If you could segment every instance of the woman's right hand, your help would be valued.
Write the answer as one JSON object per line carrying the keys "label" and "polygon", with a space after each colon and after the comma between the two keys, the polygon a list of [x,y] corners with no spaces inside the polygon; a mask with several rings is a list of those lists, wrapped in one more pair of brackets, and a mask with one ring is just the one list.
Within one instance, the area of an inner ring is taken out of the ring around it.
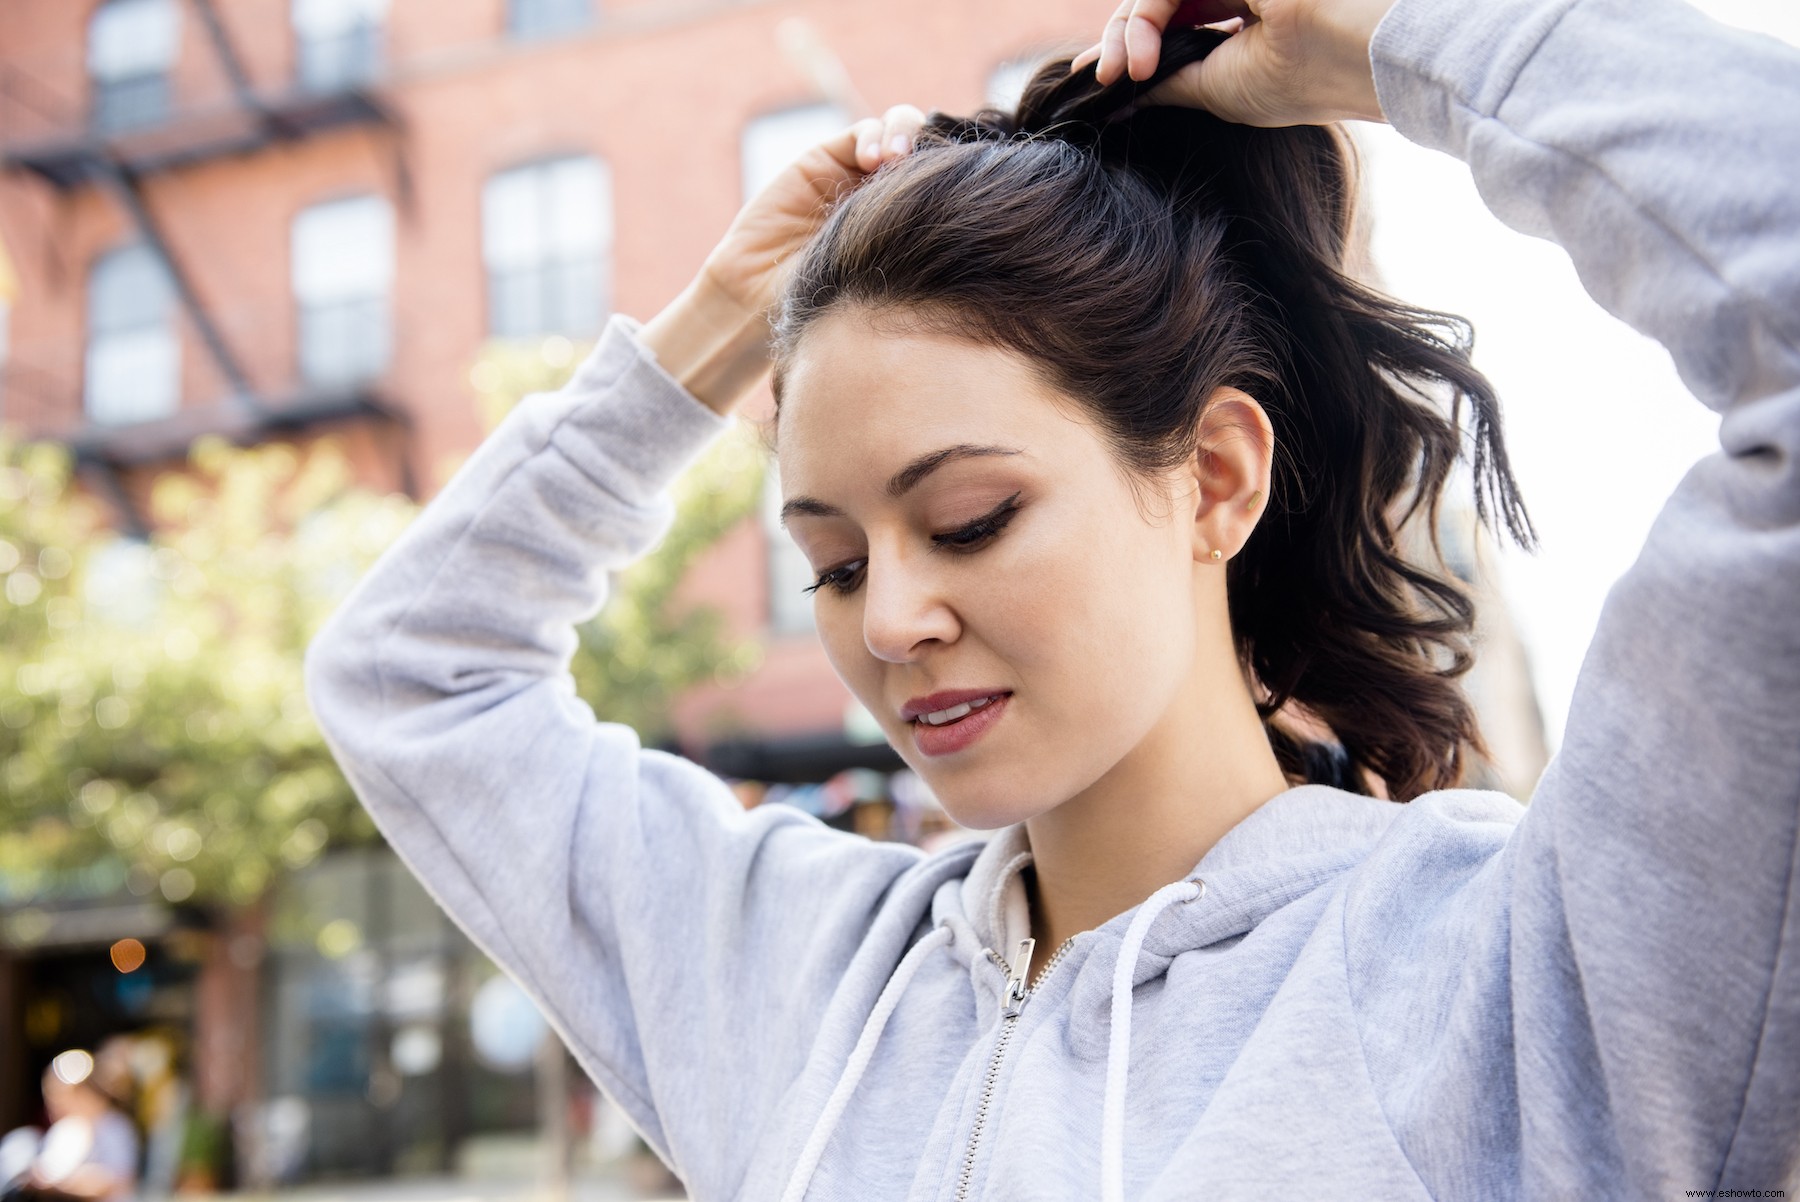
{"label": "woman's right hand", "polygon": [[749,313],[768,314],[799,252],[823,222],[826,204],[890,160],[910,152],[915,135],[927,118],[916,106],[902,104],[889,108],[883,116],[862,119],[805,152],[775,178],[742,209],[703,265],[702,275]]}
{"label": "woman's right hand", "polygon": [[1156,70],[1163,33],[1171,23],[1214,25],[1241,21],[1241,27],[1202,61],[1188,65],[1147,94],[1141,102],[1202,108],[1226,120],[1266,127],[1324,123],[1347,119],[1385,121],[1374,87],[1369,48],[1372,34],[1394,0],[1123,0],[1103,30],[1101,41],[1072,60],[1071,72],[1096,62],[1096,81],[1109,85],[1127,73],[1132,80],[1147,79]]}
{"label": "woman's right hand", "polygon": [[805,152],[775,178],[741,210],[688,287],[640,330],[640,337],[667,373],[701,402],[722,415],[729,415],[769,369],[768,347],[774,303],[801,250],[823,222],[827,202],[856,185],[885,162],[909,152],[926,115],[913,105],[896,105],[882,117],[865,118]]}

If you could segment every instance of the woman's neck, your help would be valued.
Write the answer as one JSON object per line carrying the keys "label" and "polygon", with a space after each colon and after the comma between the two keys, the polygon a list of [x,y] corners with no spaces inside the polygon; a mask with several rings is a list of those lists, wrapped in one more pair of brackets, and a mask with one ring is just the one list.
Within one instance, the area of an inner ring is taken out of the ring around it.
{"label": "woman's neck", "polygon": [[1277,761],[1247,688],[1216,687],[1217,675],[1195,673],[1194,681],[1141,743],[1102,778],[1061,805],[1025,821],[1035,867],[1028,892],[1034,949],[1032,977],[1070,936],[1096,927],[1141,903],[1158,888],[1183,878],[1230,829],[1269,799],[1291,788]]}

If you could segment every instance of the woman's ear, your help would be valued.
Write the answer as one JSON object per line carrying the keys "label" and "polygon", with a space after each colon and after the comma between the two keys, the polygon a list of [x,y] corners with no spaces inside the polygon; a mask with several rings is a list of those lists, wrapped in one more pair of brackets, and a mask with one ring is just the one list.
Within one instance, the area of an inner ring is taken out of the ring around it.
{"label": "woman's ear", "polygon": [[1195,456],[1190,466],[1197,488],[1194,516],[1194,553],[1197,563],[1224,564],[1244,546],[1267,505],[1274,447],[1273,427],[1261,403],[1237,388],[1221,387],[1210,396],[1201,417]]}

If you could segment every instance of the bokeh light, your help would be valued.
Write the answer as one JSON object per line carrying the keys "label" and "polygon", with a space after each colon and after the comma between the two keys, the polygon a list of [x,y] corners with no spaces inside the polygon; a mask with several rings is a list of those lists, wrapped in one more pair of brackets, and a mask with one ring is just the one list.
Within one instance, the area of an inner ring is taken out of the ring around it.
{"label": "bokeh light", "polygon": [[89,1052],[79,1049],[71,1049],[60,1054],[53,1059],[51,1069],[55,1076],[64,1083],[70,1085],[80,1084],[90,1076],[94,1067],[94,1059]]}
{"label": "bokeh light", "polygon": [[112,963],[122,973],[131,973],[143,965],[146,958],[146,949],[138,939],[128,937],[119,940],[111,945],[110,952]]}

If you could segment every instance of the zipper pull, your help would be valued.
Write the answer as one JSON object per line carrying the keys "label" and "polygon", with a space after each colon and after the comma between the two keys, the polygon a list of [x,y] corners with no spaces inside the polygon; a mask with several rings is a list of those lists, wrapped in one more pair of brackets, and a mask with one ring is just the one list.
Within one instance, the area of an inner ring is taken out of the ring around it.
{"label": "zipper pull", "polygon": [[1033,937],[1021,940],[1008,983],[1006,1002],[1003,1013],[1007,1017],[1016,1017],[1022,1009],[1027,993],[1026,985],[1029,966],[1035,943]]}

